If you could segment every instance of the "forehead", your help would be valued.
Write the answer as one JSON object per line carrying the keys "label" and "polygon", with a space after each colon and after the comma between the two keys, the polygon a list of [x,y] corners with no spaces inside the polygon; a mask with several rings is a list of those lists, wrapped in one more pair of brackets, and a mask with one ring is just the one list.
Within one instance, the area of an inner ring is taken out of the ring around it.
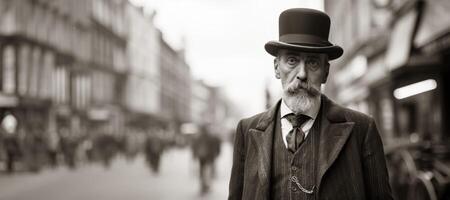
{"label": "forehead", "polygon": [[278,56],[283,56],[292,55],[297,56],[312,57],[316,57],[320,58],[325,59],[327,58],[327,54],[323,53],[306,52],[300,51],[291,50],[285,49],[280,49],[278,52]]}

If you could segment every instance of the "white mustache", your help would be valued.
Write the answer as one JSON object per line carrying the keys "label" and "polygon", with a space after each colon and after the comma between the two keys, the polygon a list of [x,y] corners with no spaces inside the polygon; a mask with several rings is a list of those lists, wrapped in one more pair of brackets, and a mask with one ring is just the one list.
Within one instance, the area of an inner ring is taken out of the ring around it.
{"label": "white mustache", "polygon": [[296,81],[288,85],[287,90],[287,92],[291,94],[295,94],[301,91],[301,90],[305,90],[308,94],[312,96],[316,96],[321,93],[308,82],[300,81]]}

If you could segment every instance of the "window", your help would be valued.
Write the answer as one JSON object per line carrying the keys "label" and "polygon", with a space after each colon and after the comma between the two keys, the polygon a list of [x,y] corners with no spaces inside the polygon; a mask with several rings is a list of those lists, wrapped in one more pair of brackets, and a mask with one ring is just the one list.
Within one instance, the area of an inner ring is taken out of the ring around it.
{"label": "window", "polygon": [[15,63],[16,65],[16,59],[15,50],[13,46],[6,46],[3,50],[3,60],[2,87],[2,91],[6,93],[14,93],[16,88],[15,76],[16,70]]}
{"label": "window", "polygon": [[19,65],[18,88],[18,92],[20,95],[24,95],[27,93],[28,87],[28,80],[30,53],[30,49],[28,45],[24,44],[20,46],[19,59]]}
{"label": "window", "polygon": [[69,80],[69,74],[66,66],[62,65],[63,66],[58,66],[55,70],[55,85],[55,98],[54,100],[58,103],[63,104],[67,103],[70,94],[69,93],[70,90],[69,85],[70,85]]}
{"label": "window", "polygon": [[41,62],[41,49],[34,47],[32,53],[32,62],[29,77],[30,82],[29,83],[29,89],[28,94],[32,97],[36,97],[38,94],[38,90],[40,82]]}
{"label": "window", "polygon": [[50,98],[52,94],[53,91],[51,89],[53,86],[53,74],[55,61],[55,57],[53,53],[49,51],[45,53],[44,58],[44,62],[42,72],[42,79],[41,92],[40,92],[43,98]]}

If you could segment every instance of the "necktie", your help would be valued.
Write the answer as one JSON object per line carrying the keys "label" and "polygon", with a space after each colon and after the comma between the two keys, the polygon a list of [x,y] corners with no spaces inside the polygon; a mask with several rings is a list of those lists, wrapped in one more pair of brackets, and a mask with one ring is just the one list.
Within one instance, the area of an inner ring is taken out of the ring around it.
{"label": "necktie", "polygon": [[301,145],[305,138],[305,134],[302,130],[301,127],[306,121],[310,119],[308,116],[304,115],[298,115],[290,114],[286,116],[286,119],[291,123],[293,127],[286,137],[288,149],[290,152],[295,153],[299,146]]}

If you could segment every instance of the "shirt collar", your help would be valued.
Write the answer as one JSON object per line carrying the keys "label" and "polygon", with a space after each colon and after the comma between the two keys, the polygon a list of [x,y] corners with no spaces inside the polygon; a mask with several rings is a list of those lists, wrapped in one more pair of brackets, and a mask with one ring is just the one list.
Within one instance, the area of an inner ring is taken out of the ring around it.
{"label": "shirt collar", "polygon": [[[310,109],[305,112],[306,113],[300,113],[308,116],[313,120],[315,120],[318,114],[320,108],[321,102],[321,98],[319,98],[318,103],[314,104],[314,106]],[[286,104],[286,102],[282,99],[281,105],[280,106],[280,110],[281,118],[282,118],[289,114],[294,113]]]}

